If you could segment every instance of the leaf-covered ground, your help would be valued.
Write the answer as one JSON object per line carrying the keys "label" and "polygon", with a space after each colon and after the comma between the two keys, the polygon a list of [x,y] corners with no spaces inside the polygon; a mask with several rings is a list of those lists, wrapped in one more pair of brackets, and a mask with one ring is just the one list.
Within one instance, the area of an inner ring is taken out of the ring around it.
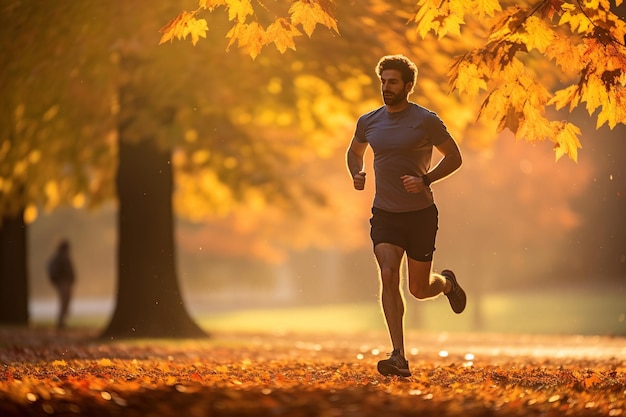
{"label": "leaf-covered ground", "polygon": [[58,335],[53,330],[0,328],[0,416],[199,416],[497,416],[626,416],[626,340],[622,338],[533,336],[477,334],[410,334],[407,341],[408,356],[413,374],[411,378],[387,378],[376,373],[376,362],[386,357],[387,341],[385,334],[332,335],[296,334],[215,334],[208,340],[163,341],[122,341],[104,342],[94,338],[95,332],[87,330],[70,330]]}

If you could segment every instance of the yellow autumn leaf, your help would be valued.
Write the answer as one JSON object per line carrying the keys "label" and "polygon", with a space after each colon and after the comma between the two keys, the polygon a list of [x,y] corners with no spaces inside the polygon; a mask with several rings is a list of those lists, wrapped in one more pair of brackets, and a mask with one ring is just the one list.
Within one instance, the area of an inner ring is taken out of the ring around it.
{"label": "yellow autumn leaf", "polygon": [[422,38],[425,38],[428,32],[435,29],[435,25],[434,20],[440,15],[438,7],[435,6],[431,0],[421,0],[418,4],[419,8],[412,20],[418,24],[416,29]]}
{"label": "yellow autumn leaf", "polygon": [[599,107],[606,103],[606,89],[601,79],[595,74],[590,74],[587,80],[587,85],[581,90],[581,101],[586,102],[586,108],[590,115]]}
{"label": "yellow autumn leaf", "polygon": [[593,24],[590,20],[585,14],[580,12],[576,6],[563,4],[563,9],[567,10],[562,14],[558,24],[559,26],[569,24],[571,32],[577,33],[582,33],[588,31]]}
{"label": "yellow autumn leaf", "polygon": [[254,14],[254,10],[250,1],[251,0],[225,0],[228,10],[228,17],[230,21],[236,21],[240,23],[245,22],[248,16]]}
{"label": "yellow autumn leaf", "polygon": [[301,36],[301,32],[294,26],[285,19],[278,19],[267,28],[267,40],[274,43],[279,51],[283,54],[288,49],[296,50],[295,46],[294,37]]}
{"label": "yellow autumn leaf", "polygon": [[512,29],[521,27],[527,18],[526,11],[522,9],[518,6],[514,6],[503,13],[494,19],[495,21],[488,39],[491,41],[501,41],[511,34]]}
{"label": "yellow autumn leaf", "polygon": [[506,112],[508,107],[508,95],[504,89],[500,88],[496,88],[490,92],[484,100],[479,112],[477,119],[482,119],[491,121],[500,120],[503,116],[503,112]]}
{"label": "yellow autumn leaf", "polygon": [[601,3],[605,10],[609,8],[610,6],[609,1],[607,0],[587,0],[584,2],[586,7],[593,9],[597,9],[600,5]]}
{"label": "yellow autumn leaf", "polygon": [[226,0],[199,0],[199,7],[206,9],[210,11],[214,10],[217,7],[226,5]]}
{"label": "yellow autumn leaf", "polygon": [[611,130],[619,123],[626,123],[626,92],[623,87],[618,89],[613,89],[607,92],[606,103],[603,104],[600,113],[599,111],[596,128],[600,128],[606,122]]}
{"label": "yellow autumn leaf", "polygon": [[561,36],[555,35],[553,38],[551,43],[545,48],[545,56],[549,59],[553,60],[561,69],[570,72],[575,71],[579,71],[582,66],[582,57],[584,49],[584,46],[580,45],[576,45],[571,42],[571,40]]}
{"label": "yellow autumn leaf", "polygon": [[578,85],[570,85],[569,87],[557,91],[552,98],[548,101],[547,105],[554,105],[557,110],[564,108],[568,103],[570,106],[570,112],[578,104],[579,100],[579,89]]}
{"label": "yellow autumn leaf", "polygon": [[427,1],[422,1],[418,3],[419,8],[413,19],[417,24],[417,30],[423,38],[431,30],[441,39],[449,33],[460,36],[460,27],[465,23],[464,16],[467,4],[464,2],[453,2],[437,3],[429,0]]}
{"label": "yellow autumn leaf", "polygon": [[207,20],[203,19],[199,19],[191,18],[188,22],[186,29],[187,34],[191,35],[192,44],[196,45],[200,38],[206,38],[206,34],[208,30]]}
{"label": "yellow autumn leaf", "polygon": [[559,24],[560,25],[561,24],[568,23],[571,18],[573,10],[574,11],[575,11],[577,6],[573,4],[568,2],[563,2],[560,7],[563,12],[560,19]]}
{"label": "yellow autumn leaf", "polygon": [[563,155],[567,155],[571,159],[577,162],[577,151],[582,147],[578,138],[581,133],[580,129],[576,126],[570,123],[563,123],[562,127],[557,134],[555,138],[555,159],[558,161]]}
{"label": "yellow autumn leaf", "polygon": [[333,16],[318,3],[307,0],[296,0],[291,6],[289,10],[289,14],[291,18],[291,22],[294,26],[301,25],[305,33],[310,37],[315,29],[316,25],[319,24],[323,25],[337,32],[338,32],[337,23]]}
{"label": "yellow autumn leaf", "polygon": [[519,129],[516,133],[516,136],[529,142],[536,142],[554,138],[558,131],[559,127],[545,117],[545,115],[532,106],[524,106]]}
{"label": "yellow autumn leaf", "polygon": [[620,76],[623,80],[626,76],[626,51],[622,54],[612,45],[614,47],[608,47],[607,50],[605,65],[606,71],[612,71],[619,70],[620,74],[615,78],[620,78]]}
{"label": "yellow autumn leaf", "polygon": [[476,64],[464,62],[458,67],[458,73],[453,86],[460,92],[469,94],[471,96],[476,96],[481,89],[486,90],[487,86]]}
{"label": "yellow autumn leaf", "polygon": [[439,29],[436,32],[440,40],[449,33],[460,36],[460,27],[465,23],[462,17],[456,14],[451,14],[442,19]]}
{"label": "yellow autumn leaf", "polygon": [[259,23],[255,22],[248,23],[250,24],[237,23],[226,35],[230,40],[227,48],[231,47],[236,40],[238,47],[246,49],[252,58],[256,58],[262,49],[267,43],[267,38],[266,33]]}
{"label": "yellow autumn leaf", "polygon": [[523,137],[523,135],[520,135],[518,131],[519,131],[520,125],[524,126],[524,121],[523,114],[516,111],[514,107],[508,106],[506,112],[503,117],[500,121],[498,127],[499,131],[503,131],[506,127],[517,136],[515,137]]}
{"label": "yellow autumn leaf", "polygon": [[555,35],[553,30],[547,25],[545,21],[534,16],[530,16],[524,24],[525,32],[522,37],[523,41],[526,45],[528,50],[536,49],[538,51],[543,53],[554,41]]}
{"label": "yellow autumn leaf", "polygon": [[162,44],[168,41],[171,41],[175,38],[181,40],[185,38],[185,33],[187,24],[190,19],[194,17],[194,13],[186,11],[182,11],[174,18],[158,31],[163,34],[158,44]]}
{"label": "yellow autumn leaf", "polygon": [[496,12],[503,11],[499,0],[475,0],[470,3],[470,6],[475,14],[480,18],[484,17],[485,15],[490,16],[494,16]]}
{"label": "yellow autumn leaf", "polygon": [[423,39],[431,29],[440,39],[449,33],[459,35],[461,26],[465,24],[465,18],[466,14],[471,14],[479,18],[483,18],[486,16],[493,16],[498,12],[503,10],[498,0],[476,0],[454,1],[442,2],[438,0],[420,0],[417,5],[418,9],[412,19],[417,25],[416,30]]}
{"label": "yellow autumn leaf", "polygon": [[182,40],[191,34],[191,40],[194,45],[198,42],[200,38],[206,38],[206,33],[208,30],[208,25],[206,19],[196,19],[195,16],[196,12],[191,12],[183,11],[160,30],[162,34],[159,44],[162,44],[175,38]]}

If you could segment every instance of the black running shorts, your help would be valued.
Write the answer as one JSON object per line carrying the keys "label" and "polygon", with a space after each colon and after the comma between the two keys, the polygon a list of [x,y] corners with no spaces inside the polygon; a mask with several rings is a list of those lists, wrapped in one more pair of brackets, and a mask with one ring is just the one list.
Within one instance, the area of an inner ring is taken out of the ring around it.
{"label": "black running shorts", "polygon": [[385,211],[375,207],[372,208],[372,216],[370,220],[371,228],[370,234],[374,247],[380,243],[389,243],[403,248],[409,257],[417,261],[428,262],[432,261],[438,227],[438,209],[434,203],[433,205],[421,210],[409,212],[395,213]]}

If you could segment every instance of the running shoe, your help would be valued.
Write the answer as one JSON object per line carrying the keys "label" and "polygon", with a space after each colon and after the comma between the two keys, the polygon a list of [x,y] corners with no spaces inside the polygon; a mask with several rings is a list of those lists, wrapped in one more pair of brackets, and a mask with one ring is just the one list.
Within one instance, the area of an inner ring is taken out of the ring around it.
{"label": "running shoe", "polygon": [[466,304],[466,294],[459,284],[454,273],[449,270],[442,270],[441,275],[451,282],[452,288],[449,292],[445,294],[448,299],[452,309],[456,314],[460,314],[465,310]]}
{"label": "running shoe", "polygon": [[394,350],[390,355],[389,353],[390,358],[382,360],[378,362],[377,368],[380,373],[385,376],[395,376],[410,377],[411,373],[409,369],[408,361],[403,357],[399,350]]}

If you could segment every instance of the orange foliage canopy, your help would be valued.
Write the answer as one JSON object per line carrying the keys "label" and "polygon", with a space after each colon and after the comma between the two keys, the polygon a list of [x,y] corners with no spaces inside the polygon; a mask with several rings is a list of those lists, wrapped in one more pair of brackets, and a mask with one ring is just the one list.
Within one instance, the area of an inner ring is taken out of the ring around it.
{"label": "orange foliage canopy", "polygon": [[[545,0],[537,2],[525,2],[502,0],[418,0],[417,11],[409,21],[424,40],[436,42],[446,36],[461,37],[463,29],[471,22],[480,25],[484,34],[480,42],[455,60],[448,74],[451,88],[459,93],[474,96],[484,93],[478,119],[496,122],[498,132],[508,128],[520,139],[530,142],[549,140],[554,142],[556,160],[565,155],[577,161],[581,130],[568,120],[558,120],[559,115],[547,115],[546,107],[553,107],[555,112],[567,106],[570,111],[582,104],[597,121],[597,127],[607,124],[611,129],[620,123],[626,123],[626,23],[613,13],[610,0],[589,0],[581,1]],[[229,48],[235,43],[255,59],[264,47],[273,43],[281,53],[295,48],[294,38],[302,35],[301,30],[310,37],[318,24],[340,33],[334,11],[337,6],[333,0],[297,0],[288,7],[284,4],[272,5],[280,10],[271,10],[268,2],[245,0],[200,0],[196,11],[184,11],[161,29],[161,43],[189,37],[195,45],[209,30],[206,20],[198,17],[201,12],[223,8],[233,25],[227,35]],[[389,3],[402,7],[408,6],[398,1],[370,0],[381,5]],[[258,17],[266,11],[272,21],[265,26]],[[559,76],[548,80],[542,75],[547,71],[559,72]],[[612,5],[619,7],[623,0],[615,0]]]}

